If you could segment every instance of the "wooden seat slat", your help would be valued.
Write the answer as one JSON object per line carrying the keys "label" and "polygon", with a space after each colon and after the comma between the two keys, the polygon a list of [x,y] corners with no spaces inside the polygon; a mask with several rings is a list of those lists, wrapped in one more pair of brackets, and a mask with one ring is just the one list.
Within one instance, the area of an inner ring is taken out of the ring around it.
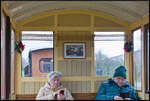
{"label": "wooden seat slat", "polygon": [[[75,100],[95,100],[96,98],[96,93],[72,93],[72,97],[73,96]],[[37,95],[38,94],[17,94],[16,96],[16,100],[35,100],[35,99]]]}

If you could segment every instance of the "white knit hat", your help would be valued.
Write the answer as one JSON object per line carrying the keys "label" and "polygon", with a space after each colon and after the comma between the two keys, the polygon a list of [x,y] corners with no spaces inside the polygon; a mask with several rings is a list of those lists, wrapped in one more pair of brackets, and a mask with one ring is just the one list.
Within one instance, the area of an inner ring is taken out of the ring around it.
{"label": "white knit hat", "polygon": [[48,82],[50,82],[53,78],[57,76],[57,77],[61,77],[62,75],[62,73],[57,71],[53,71],[51,72],[47,75],[48,79]]}

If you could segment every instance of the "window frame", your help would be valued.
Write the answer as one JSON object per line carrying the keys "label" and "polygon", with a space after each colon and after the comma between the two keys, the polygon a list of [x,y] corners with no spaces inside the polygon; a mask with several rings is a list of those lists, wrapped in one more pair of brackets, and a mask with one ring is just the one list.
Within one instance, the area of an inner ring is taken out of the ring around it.
{"label": "window frame", "polygon": [[145,47],[144,50],[145,48],[144,53],[145,58],[144,56],[145,62],[145,69],[144,67],[145,75],[144,74],[145,82],[145,93],[149,93],[148,85],[149,79],[147,77],[148,74],[147,73],[149,72],[147,64],[147,62],[150,62],[146,59],[149,58],[147,54],[147,52],[150,52],[148,51],[147,50],[147,42],[148,40],[146,39],[150,37],[147,37],[147,31],[149,28],[149,24],[150,23],[144,25],[144,46]]}

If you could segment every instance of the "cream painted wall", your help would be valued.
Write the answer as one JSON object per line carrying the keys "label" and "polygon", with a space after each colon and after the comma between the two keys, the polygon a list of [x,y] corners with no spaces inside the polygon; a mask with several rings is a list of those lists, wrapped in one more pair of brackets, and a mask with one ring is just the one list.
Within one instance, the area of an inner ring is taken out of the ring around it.
{"label": "cream painted wall", "polygon": [[[69,82],[79,82],[80,82],[85,85],[91,85],[87,88],[91,88],[87,91],[83,91],[89,93],[97,92],[98,85],[97,80],[102,81],[103,81],[109,78],[110,77],[98,77],[96,78],[94,74],[94,53],[93,48],[94,50],[93,43],[93,35],[94,31],[99,30],[116,30],[118,29],[124,31],[127,29],[127,24],[117,19],[110,17],[106,15],[101,15],[91,12],[86,12],[78,10],[74,10],[70,11],[62,11],[50,14],[49,12],[46,16],[46,14],[42,17],[43,16],[30,20],[24,21],[18,26],[19,30],[49,30],[54,31],[55,48],[54,57],[55,57],[54,61],[55,67],[54,65],[55,70],[58,70],[64,73],[64,77],[62,77],[62,82],[66,81],[65,82],[66,86],[71,87],[68,85],[70,85],[74,86],[75,84]],[[63,43],[65,42],[84,42],[86,45],[86,58],[84,59],[64,59],[63,56]],[[18,77],[17,88],[17,94],[21,94],[24,92],[28,92],[29,88],[24,89],[20,89],[27,84],[32,82],[32,83],[40,81],[42,79],[34,79],[34,77],[29,79],[30,78],[22,78],[20,77],[22,76]],[[81,92],[82,94],[82,91],[80,91],[84,86],[83,86],[79,84],[81,83],[77,84],[76,85],[77,88],[70,88],[70,90],[77,93]],[[37,89],[39,89],[39,87],[34,87],[34,89],[29,93],[37,93]],[[19,64],[21,66],[17,66],[18,75],[22,72],[18,69],[22,66]],[[68,63],[69,64],[73,66],[79,65],[76,67],[66,67]],[[79,68],[78,67],[84,68],[81,71],[77,72]],[[46,77],[42,82],[42,84],[47,81]],[[73,71],[68,74],[69,69]],[[81,65],[81,64],[85,64],[86,65]],[[31,87],[30,90],[32,89]],[[78,90],[73,90],[76,89]]]}

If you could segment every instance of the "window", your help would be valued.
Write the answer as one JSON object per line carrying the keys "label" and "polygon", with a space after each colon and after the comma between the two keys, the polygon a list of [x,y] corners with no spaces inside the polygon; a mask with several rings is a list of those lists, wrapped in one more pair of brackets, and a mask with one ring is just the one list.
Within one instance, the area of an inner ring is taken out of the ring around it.
{"label": "window", "polygon": [[133,53],[133,72],[134,76],[133,74],[134,82],[134,86],[136,90],[141,90],[142,89],[141,87],[142,83],[141,85],[142,73],[142,71],[141,73],[142,69],[142,42],[141,29],[136,29],[138,30],[133,31],[133,42],[134,44],[133,48],[134,46]]}
{"label": "window", "polygon": [[123,51],[124,43],[124,32],[94,32],[95,37],[94,38],[94,53],[95,57],[94,55],[95,63],[95,76],[112,76],[114,72],[115,68],[116,68],[121,65],[124,65],[124,49]]}
{"label": "window", "polygon": [[49,72],[53,71],[53,59],[51,58],[41,58],[39,62],[40,67],[39,65],[40,72]]}
{"label": "window", "polygon": [[[46,62],[50,62],[44,59],[44,61],[42,59],[41,63],[44,62],[44,64],[43,63],[41,70],[40,67],[39,63],[40,59],[45,58],[51,58],[53,60],[53,33],[52,31],[22,31],[22,41],[24,45],[25,43],[25,48],[23,52],[22,53],[22,77],[32,77],[41,76],[45,76],[52,70],[53,70],[53,64],[52,66],[51,64],[51,67],[52,69],[48,69],[48,65],[50,67],[48,63]],[[51,63],[52,65],[53,63],[53,61],[52,60]]]}
{"label": "window", "polygon": [[5,65],[6,61],[5,62],[6,56],[5,57],[6,48],[5,50],[6,43],[5,45],[6,42],[6,38],[5,40],[6,36],[5,37],[6,33],[6,16],[4,12],[3,13],[3,9],[1,13],[2,14],[1,21],[1,99],[5,99],[6,97],[6,86],[4,85],[6,85],[5,81],[6,79],[6,75],[5,77],[6,73],[5,75],[6,69],[5,70],[6,66],[5,67],[6,63]]}
{"label": "window", "polygon": [[144,30],[145,34],[145,44],[146,48],[145,53],[146,67],[146,71],[145,75],[146,79],[146,92],[149,92],[149,24],[148,24],[144,26],[145,28],[144,27],[145,32]]}

